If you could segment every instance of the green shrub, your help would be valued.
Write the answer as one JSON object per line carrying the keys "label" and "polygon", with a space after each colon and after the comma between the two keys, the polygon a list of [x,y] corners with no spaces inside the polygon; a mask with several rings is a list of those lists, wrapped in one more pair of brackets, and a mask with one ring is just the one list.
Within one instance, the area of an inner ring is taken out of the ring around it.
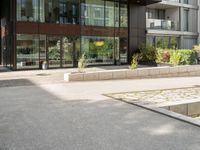
{"label": "green shrub", "polygon": [[182,50],[178,50],[181,56],[181,60],[182,58],[181,63],[183,65],[190,65],[194,64],[196,57],[196,52],[192,50],[186,49],[180,49]]}
{"label": "green shrub", "polygon": [[180,65],[181,63],[182,58],[179,52],[178,51],[174,51],[171,55],[170,59],[170,63],[174,65]]}
{"label": "green shrub", "polygon": [[80,72],[84,72],[85,67],[86,69],[87,64],[87,60],[85,54],[82,54],[78,62],[78,71]]}
{"label": "green shrub", "polygon": [[162,63],[162,53],[160,52],[158,52],[156,56],[156,63],[158,64]]}
{"label": "green shrub", "polygon": [[161,61],[163,63],[170,63],[176,65],[190,65],[194,63],[196,58],[196,52],[194,50],[184,49],[176,49],[178,50],[172,49],[157,49],[157,52],[162,56]]}
{"label": "green shrub", "polygon": [[134,54],[132,57],[132,59],[131,64],[129,68],[132,70],[136,69],[138,66],[138,62],[141,60],[142,56],[141,54]]}
{"label": "green shrub", "polygon": [[144,46],[143,45],[140,49],[141,55],[142,56],[141,61],[150,62],[156,62],[157,56],[157,50],[154,46],[148,45]]}

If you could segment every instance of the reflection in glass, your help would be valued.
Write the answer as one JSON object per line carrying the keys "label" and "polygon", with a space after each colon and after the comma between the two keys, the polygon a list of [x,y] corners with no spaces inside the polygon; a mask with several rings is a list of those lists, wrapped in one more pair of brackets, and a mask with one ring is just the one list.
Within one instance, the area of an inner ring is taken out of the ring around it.
{"label": "reflection in glass", "polygon": [[120,27],[128,27],[128,11],[127,4],[120,4]]}
{"label": "reflection in glass", "polygon": [[26,69],[39,68],[39,37],[36,35],[28,35],[18,34],[17,37],[17,47],[16,45],[17,53],[17,69]]}
{"label": "reflection in glass", "polygon": [[114,27],[114,18],[115,20],[114,15],[115,17],[114,11],[115,13],[114,8],[114,2],[109,1],[105,1],[105,22],[106,26],[113,27]]}
{"label": "reflection in glass", "polygon": [[45,19],[47,23],[53,23],[70,24],[78,24],[79,22],[79,1],[77,0],[45,0]]}
{"label": "reflection in glass", "polygon": [[63,40],[63,51],[62,58],[63,56],[62,61],[63,68],[64,67],[72,67],[73,65],[74,49],[74,45],[73,40],[72,38],[64,37]]}
{"label": "reflection in glass", "polygon": [[17,0],[17,20],[20,21],[25,21],[34,22],[38,21],[39,11],[39,0]]}
{"label": "reflection in glass", "polygon": [[81,42],[82,53],[85,53],[88,59],[90,65],[91,64],[114,64],[114,38],[112,37],[97,37],[87,36],[83,36]]}
{"label": "reflection in glass", "polygon": [[[127,5],[126,3],[123,3],[105,0],[87,0],[81,1],[81,4],[79,2],[79,0],[17,0],[17,21],[38,22],[36,21],[49,23],[66,24],[79,24],[80,21],[79,18],[81,14],[81,21],[82,25],[96,26],[119,27],[119,23],[121,28],[122,27],[127,27],[128,18]],[[81,6],[81,13],[79,10],[79,6],[80,4]]]}
{"label": "reflection in glass", "polygon": [[104,1],[102,0],[95,0],[97,1],[91,0],[85,0],[85,2],[83,3],[81,3],[81,20],[83,25],[87,25],[100,26],[104,26]]}
{"label": "reflection in glass", "polygon": [[61,59],[60,50],[61,52],[61,41],[60,37],[54,36],[50,36],[52,37],[48,37],[48,62],[49,68],[53,68],[60,67]]}

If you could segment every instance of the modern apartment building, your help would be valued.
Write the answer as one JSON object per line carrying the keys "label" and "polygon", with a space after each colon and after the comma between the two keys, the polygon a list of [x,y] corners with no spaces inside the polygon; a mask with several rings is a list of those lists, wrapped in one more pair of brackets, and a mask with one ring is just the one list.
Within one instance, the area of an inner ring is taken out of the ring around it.
{"label": "modern apartment building", "polygon": [[200,23],[199,4],[200,4],[199,0],[162,0],[162,2],[154,4],[147,6],[146,18],[148,19],[146,20],[147,26],[147,43],[154,45],[158,47],[169,48],[178,48],[191,49],[195,44],[199,43],[199,29]]}
{"label": "modern apartment building", "polygon": [[[184,1],[180,2],[176,0],[170,0],[166,1],[158,0],[0,0],[1,12],[1,43],[0,62],[5,66],[9,67],[14,70],[29,69],[40,69],[43,62],[47,62],[49,68],[76,67],[79,57],[84,53],[88,59],[89,65],[114,65],[130,63],[132,54],[139,49],[137,48],[146,42],[157,46],[161,46],[190,48],[192,45],[197,43],[198,35],[198,7],[197,0],[188,0],[188,4]],[[169,43],[165,44],[166,40]]]}

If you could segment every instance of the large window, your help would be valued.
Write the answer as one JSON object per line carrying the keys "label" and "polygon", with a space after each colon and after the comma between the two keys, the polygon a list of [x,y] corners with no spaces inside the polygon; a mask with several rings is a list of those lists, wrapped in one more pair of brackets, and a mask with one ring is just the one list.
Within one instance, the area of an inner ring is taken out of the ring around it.
{"label": "large window", "polygon": [[77,0],[45,0],[45,19],[47,23],[53,23],[70,24],[78,24],[79,22],[79,1]]}
{"label": "large window", "polygon": [[48,23],[67,24],[79,24],[81,19],[82,25],[97,26],[118,27],[127,27],[128,23],[128,13],[127,4],[115,1],[103,0],[17,0],[17,21],[34,22],[44,22]]}
{"label": "large window", "polygon": [[165,19],[165,12],[166,14],[165,10],[161,9],[152,9],[148,8],[147,11],[147,18],[150,19]]}
{"label": "large window", "polygon": [[17,52],[17,69],[26,69],[35,68],[39,68],[39,36],[35,35],[30,35],[18,34],[17,37],[17,48],[16,46]]}
{"label": "large window", "polygon": [[183,15],[184,17],[183,22],[184,20],[183,28],[184,26],[184,31],[189,31],[189,10],[188,9],[184,9],[183,13],[184,11],[184,15]]}
{"label": "large window", "polygon": [[177,49],[179,46],[179,39],[178,37],[166,36],[147,36],[147,44],[149,44],[158,48],[170,48]]}
{"label": "large window", "polygon": [[39,17],[39,0],[17,0],[17,20],[20,21],[27,21],[34,22],[38,21]]}
{"label": "large window", "polygon": [[103,37],[83,36],[81,41],[81,45],[82,53],[85,53],[88,59],[90,65],[91,64],[114,64],[114,44],[114,38],[112,37]]}
{"label": "large window", "polygon": [[95,0],[97,1],[91,0],[85,0],[85,2],[81,3],[81,16],[82,24],[85,25],[102,26],[104,26],[104,0]]}
{"label": "large window", "polygon": [[121,3],[112,1],[102,0],[95,0],[97,1],[91,0],[86,0],[81,3],[81,19],[82,25],[100,26],[115,27],[119,27],[120,24],[120,27],[127,27],[128,25],[128,11],[127,4],[125,3]]}
{"label": "large window", "polygon": [[127,4],[120,4],[120,27],[128,27],[128,11]]}
{"label": "large window", "polygon": [[182,1],[185,3],[183,4],[189,4],[189,1],[187,0]]}

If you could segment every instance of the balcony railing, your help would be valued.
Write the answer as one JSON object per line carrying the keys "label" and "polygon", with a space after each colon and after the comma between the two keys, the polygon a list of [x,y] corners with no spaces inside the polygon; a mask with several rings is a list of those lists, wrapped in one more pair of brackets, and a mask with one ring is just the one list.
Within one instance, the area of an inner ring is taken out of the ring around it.
{"label": "balcony railing", "polygon": [[147,19],[146,24],[147,29],[151,29],[162,30],[167,30],[178,31],[179,29],[178,23],[176,21],[168,20],[152,19]]}

